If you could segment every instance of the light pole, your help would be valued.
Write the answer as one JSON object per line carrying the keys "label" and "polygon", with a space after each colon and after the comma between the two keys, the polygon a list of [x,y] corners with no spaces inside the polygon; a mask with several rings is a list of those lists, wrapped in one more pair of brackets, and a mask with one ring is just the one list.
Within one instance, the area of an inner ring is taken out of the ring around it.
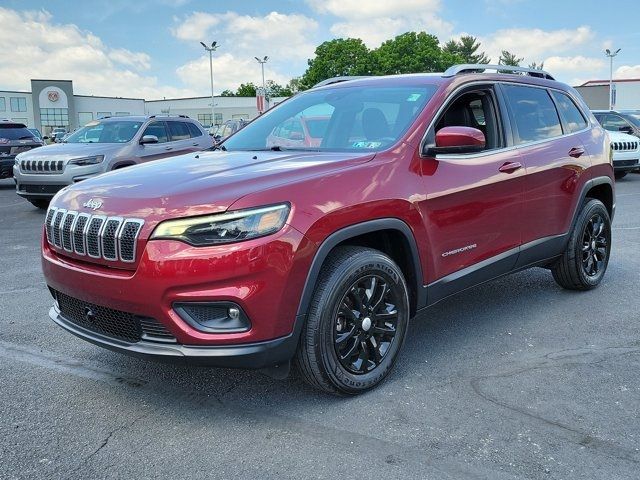
{"label": "light pole", "polygon": [[263,59],[257,58],[259,57],[254,57],[261,66],[262,74],[262,87],[266,95],[265,77],[264,70],[264,66],[266,62],[267,62],[269,57],[264,55]]}
{"label": "light pole", "polygon": [[211,127],[213,128],[215,125],[214,99],[214,92],[213,75],[212,56],[214,51],[217,50],[218,46],[216,41],[213,41],[210,47],[205,44],[204,42],[200,42],[207,52],[209,52],[210,62],[210,69],[211,91]]}
{"label": "light pole", "polygon": [[617,56],[621,49],[617,49],[614,53],[610,49],[606,49],[605,54],[610,60],[610,68],[609,91],[609,110],[613,110],[613,60],[615,56]]}

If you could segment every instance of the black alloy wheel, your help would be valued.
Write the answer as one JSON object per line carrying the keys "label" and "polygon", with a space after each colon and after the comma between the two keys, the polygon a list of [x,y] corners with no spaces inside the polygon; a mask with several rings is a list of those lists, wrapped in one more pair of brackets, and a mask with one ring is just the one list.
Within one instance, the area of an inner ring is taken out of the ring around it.
{"label": "black alloy wheel", "polygon": [[608,257],[608,250],[609,246],[608,242],[605,219],[600,213],[596,213],[589,220],[584,229],[582,245],[582,264],[585,274],[591,277],[595,277],[602,271],[604,263]]}

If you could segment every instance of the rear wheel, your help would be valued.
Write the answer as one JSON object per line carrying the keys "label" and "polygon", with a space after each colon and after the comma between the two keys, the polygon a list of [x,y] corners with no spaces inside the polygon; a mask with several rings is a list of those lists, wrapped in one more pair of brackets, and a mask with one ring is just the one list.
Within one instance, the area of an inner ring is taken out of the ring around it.
{"label": "rear wheel", "polygon": [[327,259],[318,280],[296,356],[296,363],[305,380],[313,386],[330,393],[353,395],[366,391],[383,381],[394,365],[406,334],[410,312],[406,282],[399,267],[387,256],[376,250],[358,247],[338,247]]}
{"label": "rear wheel", "polygon": [[556,282],[564,288],[574,290],[586,290],[594,288],[599,285],[605,273],[609,261],[611,241],[611,223],[608,211],[602,202],[592,198],[584,204],[579,214],[565,251],[562,256],[552,268],[552,272]]}
{"label": "rear wheel", "polygon": [[624,178],[627,174],[629,172],[617,172],[614,174],[616,179],[620,179]]}
{"label": "rear wheel", "polygon": [[33,199],[28,201],[36,207],[40,209],[47,209],[49,205],[50,201],[51,200],[39,199]]}

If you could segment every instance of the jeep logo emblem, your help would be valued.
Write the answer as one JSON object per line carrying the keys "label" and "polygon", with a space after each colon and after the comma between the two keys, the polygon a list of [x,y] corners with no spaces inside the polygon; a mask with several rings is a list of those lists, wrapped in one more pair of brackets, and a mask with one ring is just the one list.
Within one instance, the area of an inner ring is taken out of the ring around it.
{"label": "jeep logo emblem", "polygon": [[92,209],[94,211],[100,208],[103,204],[102,200],[92,198],[84,203],[83,202],[83,207]]}

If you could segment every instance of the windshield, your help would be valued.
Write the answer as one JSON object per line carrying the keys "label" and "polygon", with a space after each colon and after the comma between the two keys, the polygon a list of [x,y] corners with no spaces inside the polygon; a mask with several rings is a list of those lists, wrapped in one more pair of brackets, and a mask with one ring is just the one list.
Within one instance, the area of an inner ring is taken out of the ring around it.
{"label": "windshield", "polygon": [[6,124],[4,125],[0,125],[0,138],[10,140],[24,140],[33,138],[34,136],[24,125],[16,124]]}
{"label": "windshield", "polygon": [[[381,150],[395,143],[407,129],[437,89],[435,85],[395,87],[364,87],[358,86],[313,90],[299,94],[275,107],[236,133],[223,143],[227,150],[281,150],[348,151]],[[306,122],[307,130],[302,127]]]}
{"label": "windshield", "polygon": [[628,112],[624,114],[625,118],[633,123],[636,127],[640,127],[640,112]]}
{"label": "windshield", "polygon": [[65,143],[125,143],[131,140],[142,126],[142,122],[130,121],[95,121],[89,123],[75,132],[65,139]]}

